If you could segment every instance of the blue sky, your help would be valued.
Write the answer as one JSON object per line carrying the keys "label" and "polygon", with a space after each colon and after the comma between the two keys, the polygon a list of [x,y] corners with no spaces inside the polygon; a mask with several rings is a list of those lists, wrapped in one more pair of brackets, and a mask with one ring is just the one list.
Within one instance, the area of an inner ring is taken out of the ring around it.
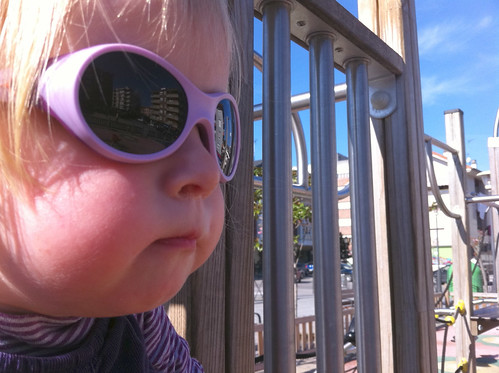
{"label": "blue sky", "polygon": [[446,1],[416,0],[419,47],[425,133],[441,140],[445,140],[445,132],[442,111],[460,108],[464,114],[464,120],[467,158],[475,159],[480,170],[489,170],[487,138],[493,136],[494,121],[499,105],[499,0],[482,0],[474,1],[464,0]]}
{"label": "blue sky", "polygon": [[[466,149],[467,157],[476,160],[479,170],[489,170],[487,138],[493,136],[494,122],[499,105],[499,0],[441,0],[416,0],[416,10],[423,105],[424,133],[445,142],[444,110],[461,109],[464,114]],[[308,53],[299,47],[293,44],[291,48],[292,62],[292,94],[308,92]],[[337,130],[337,148],[340,153],[347,155],[346,120],[346,107],[344,103],[339,103],[336,108]],[[255,123],[255,159],[261,159],[261,123]],[[255,70],[255,104],[261,103],[261,74]],[[255,50],[261,53],[261,22],[255,21]],[[356,11],[356,1],[352,0],[338,1],[355,15]],[[309,134],[309,111],[303,111],[300,116],[304,124],[305,134]],[[338,71],[335,78],[337,84],[345,81],[345,76]]]}

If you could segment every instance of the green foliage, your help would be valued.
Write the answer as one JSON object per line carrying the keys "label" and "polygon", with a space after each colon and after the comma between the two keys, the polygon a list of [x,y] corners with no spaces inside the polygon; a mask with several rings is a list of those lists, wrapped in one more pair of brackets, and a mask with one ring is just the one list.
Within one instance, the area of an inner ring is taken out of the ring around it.
{"label": "green foliage", "polygon": [[[293,204],[292,209],[293,219],[293,229],[296,230],[300,225],[309,223],[312,218],[312,211],[311,206],[305,204],[301,198],[297,197],[293,197]],[[254,201],[253,203],[254,207],[253,214],[255,221],[255,226],[257,230],[260,229],[258,225],[258,221],[261,217],[263,208],[263,191],[259,188],[254,188]],[[259,238],[261,232],[255,231],[255,237],[254,248],[260,252],[263,248],[262,243]],[[262,167],[254,167],[254,175],[261,177],[262,175]],[[298,244],[299,235],[294,235],[294,241],[295,245]]]}
{"label": "green foliage", "polygon": [[[301,225],[305,225],[310,223],[312,219],[312,210],[311,206],[304,203],[302,199],[297,197],[293,197],[292,213],[293,219],[293,228],[295,232]],[[294,239],[294,244],[298,244],[298,240],[299,236],[295,234]]]}
{"label": "green foliage", "polygon": [[[312,207],[304,202],[302,198],[298,197],[293,197],[292,212],[293,229],[296,232],[301,225],[307,225],[311,223],[312,219]],[[256,229],[254,237],[255,237],[254,248],[259,251],[263,251],[263,244],[259,238],[263,232],[261,232],[262,227],[258,223],[262,217],[263,203],[263,191],[259,188],[254,188],[254,209],[253,213],[255,221],[255,227]],[[343,237],[340,231],[340,255],[342,260],[346,260],[352,256],[349,247],[349,240]],[[301,247],[299,244],[299,235],[294,235],[294,244],[295,258],[298,258],[300,253]],[[263,173],[261,167],[254,167],[254,175],[261,177]],[[294,177],[296,177],[296,173],[294,172]]]}
{"label": "green foliage", "polygon": [[262,202],[263,198],[263,193],[262,189],[256,188],[254,188],[254,203],[253,201],[254,207],[254,218],[257,219],[262,213],[263,206]]}
{"label": "green foliage", "polygon": [[263,210],[263,193],[262,189],[254,188],[254,199],[253,206],[254,204],[254,209],[253,213],[254,217],[255,232],[254,237],[254,248],[259,251],[263,251],[263,244],[259,237],[260,237],[262,232],[258,232],[263,228],[258,223],[261,218]]}
{"label": "green foliage", "polygon": [[[254,207],[253,212],[255,229],[254,240],[254,249],[258,251],[263,251],[263,244],[259,238],[262,232],[257,231],[262,228],[259,226],[258,222],[262,215],[263,211],[263,193],[262,189],[258,188],[253,188],[254,196],[253,203]],[[262,177],[262,167],[254,167],[254,176]]]}

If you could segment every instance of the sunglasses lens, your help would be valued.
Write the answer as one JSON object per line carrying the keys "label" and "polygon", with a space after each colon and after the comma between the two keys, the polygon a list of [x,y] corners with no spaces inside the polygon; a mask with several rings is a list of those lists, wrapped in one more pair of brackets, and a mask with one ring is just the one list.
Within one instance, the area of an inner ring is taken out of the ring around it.
{"label": "sunglasses lens", "polygon": [[188,107],[186,95],[181,85],[170,73],[157,63],[140,55],[118,51],[105,54],[96,58],[82,75],[79,96],[81,111],[87,123],[97,137],[114,149],[131,154],[153,154],[164,150],[178,139],[185,126]]}
{"label": "sunglasses lens", "polygon": [[215,121],[214,125],[216,150],[218,161],[223,173],[227,176],[231,174],[235,166],[236,153],[238,137],[237,134],[237,118],[234,106],[231,101],[227,99],[223,99],[218,103],[215,115]]}

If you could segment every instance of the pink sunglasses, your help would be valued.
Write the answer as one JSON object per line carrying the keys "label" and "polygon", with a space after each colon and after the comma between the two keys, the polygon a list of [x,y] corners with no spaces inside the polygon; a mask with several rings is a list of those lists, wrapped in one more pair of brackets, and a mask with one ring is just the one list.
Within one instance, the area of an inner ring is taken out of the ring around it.
{"label": "pink sunglasses", "polygon": [[84,49],[56,58],[42,74],[38,86],[39,106],[60,121],[69,131],[94,150],[107,158],[126,163],[142,163],[155,161],[169,156],[180,147],[194,127],[198,127],[205,145],[219,165],[222,183],[232,178],[236,170],[240,147],[240,126],[237,105],[233,97],[226,93],[207,94],[201,91],[172,65],[154,53],[135,46],[123,44],[105,44]]}

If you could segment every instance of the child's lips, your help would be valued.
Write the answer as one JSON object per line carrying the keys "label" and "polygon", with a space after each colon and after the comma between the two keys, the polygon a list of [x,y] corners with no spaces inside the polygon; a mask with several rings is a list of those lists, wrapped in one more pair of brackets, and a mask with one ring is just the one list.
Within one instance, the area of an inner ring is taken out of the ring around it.
{"label": "child's lips", "polygon": [[155,244],[159,245],[165,249],[172,250],[191,251],[196,249],[198,239],[200,235],[193,233],[182,235],[163,238],[155,241]]}

